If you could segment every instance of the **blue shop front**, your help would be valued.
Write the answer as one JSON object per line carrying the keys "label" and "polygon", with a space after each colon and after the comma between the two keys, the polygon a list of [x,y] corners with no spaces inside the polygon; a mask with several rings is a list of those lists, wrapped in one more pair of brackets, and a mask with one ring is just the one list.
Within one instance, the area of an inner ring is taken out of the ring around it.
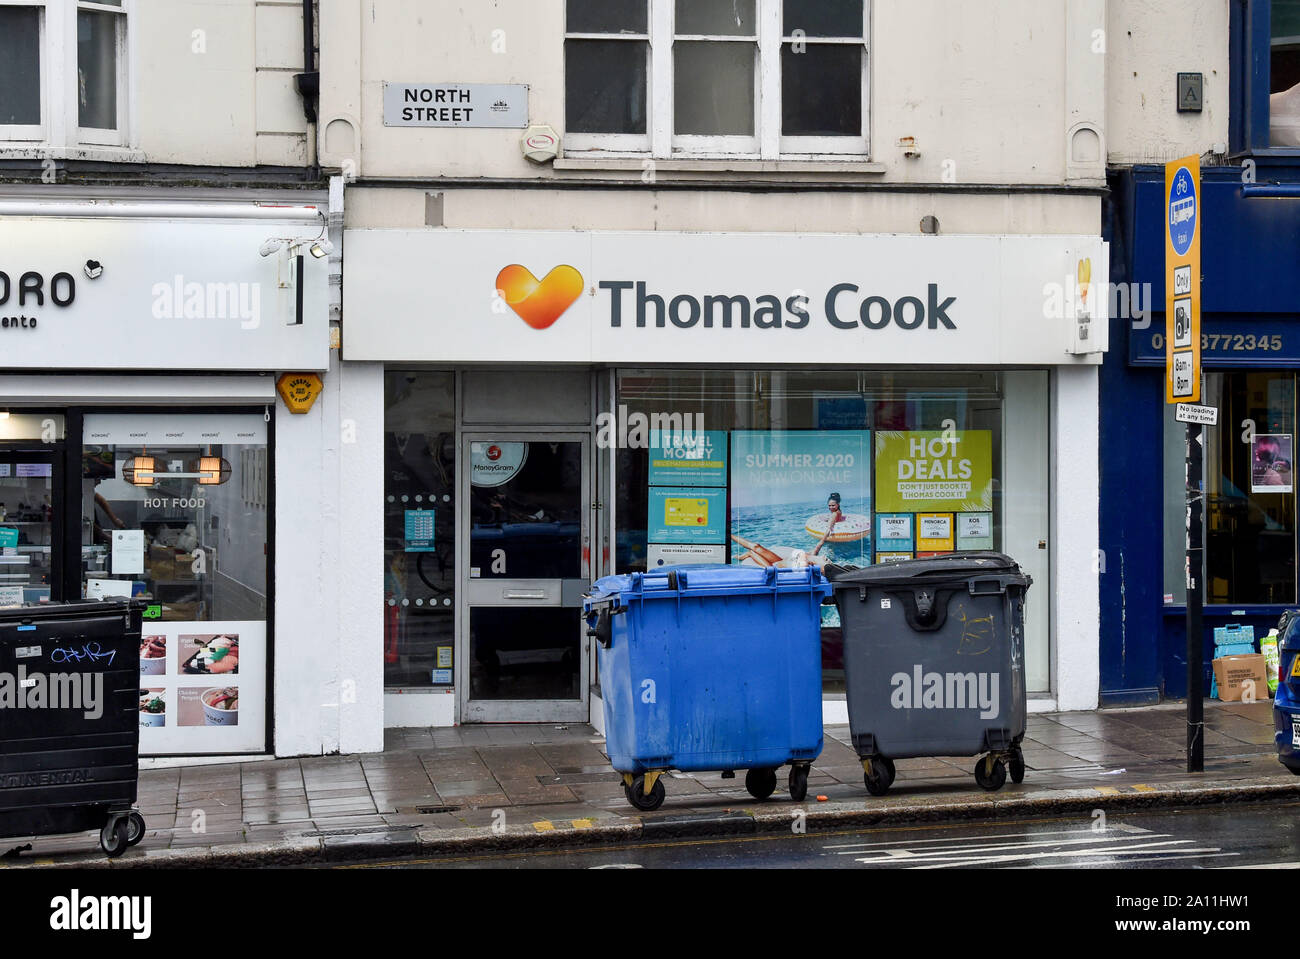
{"label": "blue shop front", "polygon": [[[1257,639],[1275,625],[1283,610],[1297,605],[1297,493],[1293,474],[1300,356],[1300,168],[1294,159],[1273,166],[1261,158],[1257,164],[1209,166],[1202,169],[1202,298],[1203,404],[1219,409],[1219,426],[1204,428],[1204,691],[1209,695],[1215,627],[1250,624]],[[1100,700],[1106,706],[1144,705],[1186,696],[1185,431],[1164,399],[1164,167],[1150,165],[1113,173],[1104,230],[1111,245],[1111,344],[1101,375],[1101,407]]]}

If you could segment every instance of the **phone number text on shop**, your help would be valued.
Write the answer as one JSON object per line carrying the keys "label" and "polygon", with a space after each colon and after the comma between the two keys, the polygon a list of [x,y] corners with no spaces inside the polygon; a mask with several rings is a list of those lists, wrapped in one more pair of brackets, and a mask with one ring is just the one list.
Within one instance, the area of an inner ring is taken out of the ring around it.
{"label": "phone number text on shop", "polygon": [[[1205,351],[1222,350],[1235,352],[1264,351],[1281,351],[1284,345],[1282,335],[1260,336],[1249,334],[1202,334],[1201,339],[1201,349]],[[1156,333],[1151,336],[1152,349],[1160,350],[1164,348],[1164,334]]]}

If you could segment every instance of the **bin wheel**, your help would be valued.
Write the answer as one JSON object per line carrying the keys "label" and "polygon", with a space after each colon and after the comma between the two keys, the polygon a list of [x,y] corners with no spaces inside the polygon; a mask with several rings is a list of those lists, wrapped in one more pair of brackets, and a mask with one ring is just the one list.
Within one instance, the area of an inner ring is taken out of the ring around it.
{"label": "bin wheel", "polygon": [[789,775],[789,790],[791,798],[794,802],[802,802],[807,794],[809,771],[807,766],[796,766],[791,768]]}
{"label": "bin wheel", "polygon": [[982,756],[977,762],[975,769],[975,777],[978,784],[986,790],[994,791],[1000,788],[1005,783],[1007,776],[1006,764],[1000,759],[993,761],[991,772],[985,774],[986,759]]}
{"label": "bin wheel", "polygon": [[112,819],[102,827],[100,835],[100,843],[103,851],[109,858],[115,858],[121,855],[128,848],[130,827],[126,817],[117,817]]}
{"label": "bin wheel", "polygon": [[637,775],[630,786],[625,786],[625,794],[630,804],[640,811],[652,811],[659,808],[665,800],[666,794],[662,779],[656,779],[649,795],[644,793],[644,775]]}
{"label": "bin wheel", "polygon": [[771,796],[776,789],[777,781],[776,769],[771,768],[748,769],[745,783],[747,791],[757,800],[764,800]]}
{"label": "bin wheel", "polygon": [[1023,782],[1025,773],[1025,765],[1022,751],[1018,747],[1010,754],[1008,765],[1008,769],[1011,781],[1015,784],[1019,784]]}
{"label": "bin wheel", "polygon": [[864,781],[869,794],[876,796],[884,796],[895,779],[896,771],[893,761],[883,756],[875,756],[870,758],[871,772],[864,772]]}
{"label": "bin wheel", "polygon": [[128,828],[128,846],[136,846],[144,837],[145,831],[145,822],[142,815],[133,809],[127,818]]}

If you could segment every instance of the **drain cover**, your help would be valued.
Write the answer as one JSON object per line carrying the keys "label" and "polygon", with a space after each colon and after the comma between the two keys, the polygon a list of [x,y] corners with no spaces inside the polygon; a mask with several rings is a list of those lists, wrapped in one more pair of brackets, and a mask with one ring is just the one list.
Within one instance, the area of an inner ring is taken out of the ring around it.
{"label": "drain cover", "polygon": [[437,806],[415,806],[415,812],[419,814],[426,815],[455,812],[460,810],[461,806],[449,805],[439,805]]}

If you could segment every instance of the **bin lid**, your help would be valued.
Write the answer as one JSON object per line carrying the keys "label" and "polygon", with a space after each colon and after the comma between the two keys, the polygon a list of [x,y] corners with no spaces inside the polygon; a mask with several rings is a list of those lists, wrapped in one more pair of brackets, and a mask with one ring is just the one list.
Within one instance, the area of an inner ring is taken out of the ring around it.
{"label": "bin lid", "polygon": [[940,556],[894,562],[856,569],[835,566],[828,569],[828,577],[834,587],[867,585],[875,587],[933,585],[948,581],[963,583],[972,577],[991,574],[1020,577],[1028,587],[1030,579],[1021,572],[1019,565],[1008,555],[990,551],[960,551]]}
{"label": "bin lid", "polygon": [[144,610],[151,602],[141,598],[110,597],[100,600],[83,600],[67,602],[51,602],[28,606],[17,606],[0,609],[0,623],[8,623],[47,619],[63,619],[112,615],[120,615],[132,610]]}
{"label": "bin lid", "polygon": [[815,566],[800,568],[767,568],[719,564],[664,566],[645,573],[620,574],[601,578],[593,584],[590,594],[593,598],[616,595],[638,595],[657,592],[688,593],[694,590],[717,592],[769,589],[791,590],[801,588],[827,595],[830,587],[821,569]]}

